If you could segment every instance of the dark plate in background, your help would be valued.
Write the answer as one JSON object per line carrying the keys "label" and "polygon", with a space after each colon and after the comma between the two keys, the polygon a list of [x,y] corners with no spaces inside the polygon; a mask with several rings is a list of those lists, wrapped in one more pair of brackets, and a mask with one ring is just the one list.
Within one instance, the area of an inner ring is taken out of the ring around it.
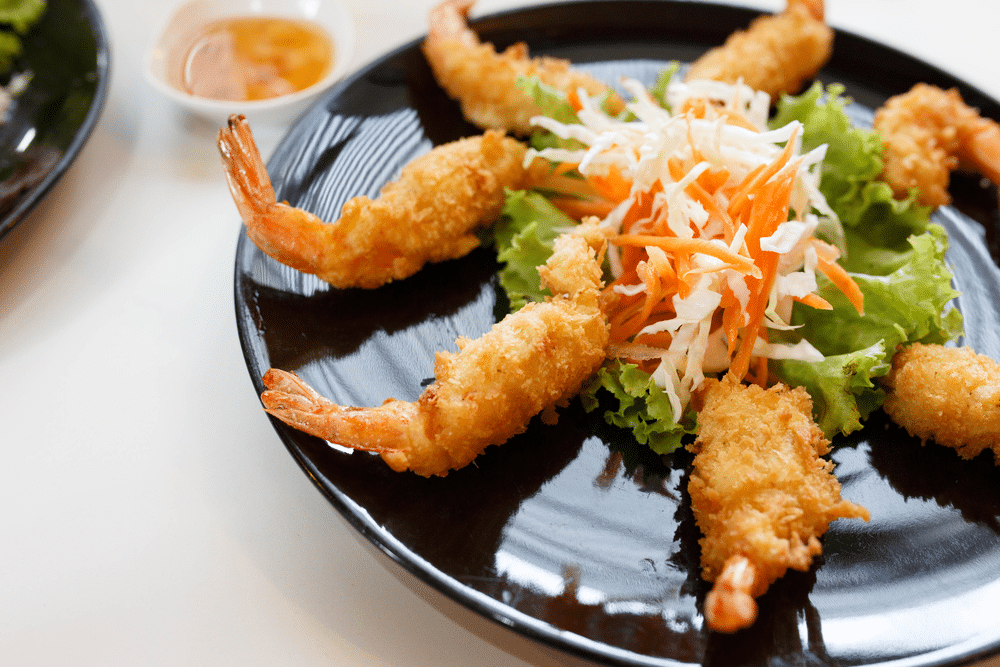
{"label": "dark plate in background", "polygon": [[31,72],[32,77],[26,89],[15,98],[8,119],[0,128],[0,239],[8,232],[43,198],[71,164],[86,141],[101,112],[109,82],[109,51],[107,34],[98,10],[91,0],[48,0],[47,11],[24,39],[24,50],[16,69]]}
{"label": "dark plate in background", "polygon": [[[683,451],[663,461],[573,403],[553,428],[534,421],[528,431],[441,480],[394,473],[375,455],[346,453],[275,421],[278,435],[315,484],[362,535],[417,577],[470,608],[529,637],[592,660],[614,665],[952,664],[984,657],[1000,650],[1000,474],[988,455],[966,462],[944,447],[924,447],[877,414],[860,434],[835,441],[834,457],[845,497],[868,506],[873,521],[836,521],[824,539],[824,555],[809,572],[791,572],[762,597],[756,625],[731,637],[703,629],[700,608],[707,586],[699,577],[698,535],[685,492],[691,457]],[[414,401],[433,373],[434,350],[453,349],[456,335],[480,336],[505,308],[497,293],[494,253],[486,248],[374,291],[333,290],[314,278],[276,264],[241,235],[236,258],[235,295],[240,336],[254,388],[262,392],[261,374],[270,366],[297,371],[322,394],[343,405],[375,406],[388,397]],[[407,162],[436,144],[477,133],[435,84],[416,42],[382,58],[331,91],[292,129],[269,163],[279,196],[333,221],[347,197],[372,195]],[[483,37],[501,48],[524,39],[534,53],[566,57],[611,82],[623,73],[650,82],[669,59],[690,60],[751,20],[751,10],[700,3],[656,1],[563,3],[495,15],[474,23]],[[955,205],[936,214],[952,235],[960,307],[967,315],[968,344],[1000,359],[996,191],[972,179],[955,179]],[[870,122],[871,108],[920,80],[958,89],[986,115],[1000,119],[1000,105],[942,71],[878,44],[841,31],[821,80],[846,83],[857,122]]]}

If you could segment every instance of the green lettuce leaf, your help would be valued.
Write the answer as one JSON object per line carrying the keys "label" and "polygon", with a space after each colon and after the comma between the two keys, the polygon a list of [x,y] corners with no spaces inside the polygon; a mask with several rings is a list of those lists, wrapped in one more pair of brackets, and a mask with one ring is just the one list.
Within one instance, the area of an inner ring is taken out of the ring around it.
{"label": "green lettuce leaf", "polygon": [[6,73],[12,66],[16,58],[22,54],[23,50],[22,38],[41,17],[47,6],[46,0],[0,0],[0,73]]}
{"label": "green lettuce leaf", "polygon": [[772,361],[769,368],[790,386],[803,385],[813,398],[815,417],[827,436],[857,430],[871,411],[881,406],[885,394],[872,380],[887,373],[898,345],[914,342],[946,342],[961,333],[961,316],[954,308],[944,312],[948,302],[957,294],[951,287],[951,274],[944,261],[948,238],[942,227],[930,223],[930,209],[917,204],[915,195],[903,200],[894,199],[891,188],[876,179],[883,169],[881,139],[873,129],[854,126],[845,109],[850,100],[843,96],[844,87],[836,83],[824,88],[817,82],[799,96],[782,96],[770,125],[777,128],[797,119],[803,123],[803,146],[806,151],[826,143],[828,147],[821,174],[820,189],[842,222],[840,245],[845,256],[840,260],[865,294],[865,314],[862,318],[833,284],[821,277],[819,294],[833,304],[833,311],[820,311],[797,304],[792,323],[802,326],[793,336],[805,337],[827,357],[823,362]]}
{"label": "green lettuce leaf", "polygon": [[[517,79],[517,87],[530,97],[543,114],[553,119],[566,124],[574,124],[579,122],[577,114],[563,92],[543,82],[536,76],[529,77],[524,75],[519,75]],[[532,133],[529,141],[530,145],[537,150],[559,147],[569,149],[577,149],[583,146],[580,142],[573,140],[565,140],[548,131],[537,130]]]}
{"label": "green lettuce leaf", "polygon": [[576,222],[554,206],[541,193],[530,191],[508,191],[500,220],[493,226],[493,240],[496,247],[498,260],[504,264],[499,273],[500,284],[509,296],[511,313],[518,310],[531,301],[540,301],[551,294],[547,289],[543,289],[537,267],[545,264],[551,254],[555,238],[564,230],[575,226]]}
{"label": "green lettuce leaf", "polygon": [[889,186],[876,179],[883,169],[881,137],[872,129],[855,126],[845,110],[850,100],[843,96],[844,86],[832,83],[825,91],[817,81],[805,92],[797,96],[781,96],[776,113],[770,122],[771,127],[780,127],[798,119],[803,125],[803,149],[810,150],[824,144],[828,146],[822,169],[820,188],[845,229],[846,248],[836,235],[826,234],[825,240],[837,244],[845,254],[846,266],[852,270],[864,270],[864,259],[854,260],[854,239],[864,247],[877,247],[886,252],[905,253],[908,249],[907,239],[912,235],[924,232],[929,224],[930,209],[917,204],[915,194],[904,200],[895,200]]}
{"label": "green lettuce leaf", "polygon": [[640,444],[647,445],[659,454],[668,454],[680,447],[684,436],[694,432],[694,416],[693,411],[677,421],[667,394],[655,384],[651,375],[643,371],[633,364],[622,363],[616,360],[600,369],[594,380],[581,393],[581,400],[588,413],[605,406],[603,417],[611,425],[630,430]]}
{"label": "green lettuce leaf", "polygon": [[664,109],[671,110],[667,95],[669,86],[674,77],[680,69],[680,63],[677,61],[671,61],[666,68],[661,71],[656,81],[649,91],[653,98],[657,100]]}
{"label": "green lettuce leaf", "polygon": [[838,432],[846,434],[858,429],[871,411],[881,406],[884,394],[871,380],[887,373],[898,346],[914,342],[943,343],[952,340],[962,332],[961,313],[947,304],[958,294],[951,286],[952,275],[944,261],[948,238],[943,228],[933,223],[924,234],[909,238],[910,250],[901,256],[906,260],[897,265],[898,257],[886,265],[872,264],[872,274],[851,274],[865,295],[865,315],[859,315],[839,289],[826,279],[821,279],[818,293],[833,305],[833,310],[819,310],[797,305],[791,322],[802,327],[795,332],[809,341],[827,357],[823,362],[771,361],[770,369],[787,384],[805,387],[814,400],[814,415],[828,437]]}
{"label": "green lettuce leaf", "polygon": [[518,88],[528,95],[543,114],[555,120],[565,124],[574,124],[579,122],[577,115],[565,94],[561,91],[543,82],[536,76],[529,77],[521,73],[516,80]]}
{"label": "green lettuce leaf", "polygon": [[[565,124],[575,124],[580,123],[577,114],[565,93],[543,82],[536,76],[519,75],[516,82],[519,89],[529,96],[542,113],[544,115]],[[576,140],[565,140],[548,131],[536,130],[532,135],[529,142],[532,147],[538,150],[549,147],[558,147],[573,150],[585,146]],[[609,87],[597,101],[599,107],[607,111],[607,102],[613,92]],[[624,110],[617,118],[624,119],[635,118],[630,112]]]}

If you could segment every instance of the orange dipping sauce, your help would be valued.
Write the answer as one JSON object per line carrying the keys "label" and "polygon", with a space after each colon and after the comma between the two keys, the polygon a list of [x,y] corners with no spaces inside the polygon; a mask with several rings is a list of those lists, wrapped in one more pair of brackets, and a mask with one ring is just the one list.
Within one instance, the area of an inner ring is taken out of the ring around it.
{"label": "orange dipping sauce", "polygon": [[334,60],[333,41],[323,28],[309,21],[275,17],[238,17],[220,20],[207,25],[197,37],[183,60],[182,83],[185,91],[196,96],[229,101],[247,101],[268,99],[302,90],[318,82],[331,70]]}

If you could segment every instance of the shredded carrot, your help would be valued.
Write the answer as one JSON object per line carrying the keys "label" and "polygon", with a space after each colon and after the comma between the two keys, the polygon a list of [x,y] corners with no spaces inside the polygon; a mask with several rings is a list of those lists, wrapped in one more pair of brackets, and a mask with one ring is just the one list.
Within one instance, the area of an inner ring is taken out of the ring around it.
{"label": "shredded carrot", "polygon": [[553,169],[552,174],[555,175],[564,175],[570,172],[575,170],[579,167],[578,163],[567,162],[563,162],[556,165]]}
{"label": "shredded carrot", "polygon": [[765,388],[767,387],[768,373],[768,359],[765,357],[758,357],[756,360],[755,367],[751,378],[751,382]]}
{"label": "shredded carrot", "polygon": [[760,271],[749,257],[732,252],[729,248],[719,243],[714,243],[707,239],[644,235],[638,234],[622,234],[610,239],[614,244],[626,246],[655,246],[669,252],[688,254],[700,253],[714,257],[744,273],[759,277]]}
{"label": "shredded carrot", "polygon": [[759,336],[771,290],[776,274],[778,259],[777,253],[764,251],[760,255],[757,262],[764,276],[760,279],[747,278],[751,291],[751,296],[746,309],[748,320],[744,330],[744,334],[735,358],[730,365],[729,372],[741,380],[747,373],[756,340]]}
{"label": "shredded carrot", "polygon": [[701,173],[695,181],[707,192],[713,194],[729,180],[731,176],[729,170],[722,167],[710,167]]}
{"label": "shredded carrot", "polygon": [[794,181],[794,174],[789,172],[785,177],[777,180],[770,180],[762,184],[755,197],[748,220],[748,229],[744,240],[751,255],[755,257],[760,251],[759,245],[761,239],[774,233],[778,226],[788,218],[789,206],[789,199]]}
{"label": "shredded carrot", "polygon": [[536,181],[534,188],[562,195],[592,198],[598,198],[602,196],[588,181],[574,176],[554,172]]}
{"label": "shredded carrot", "polygon": [[636,342],[645,345],[667,349],[672,341],[672,335],[666,331],[661,331],[656,333],[647,333],[636,336]]}
{"label": "shredded carrot", "polygon": [[737,346],[739,327],[743,324],[744,318],[744,314],[739,301],[732,289],[727,285],[723,291],[720,306],[723,310],[722,319],[722,325],[726,335],[727,341],[727,354],[731,357]]}
{"label": "shredded carrot", "polygon": [[605,200],[596,200],[582,199],[570,197],[553,197],[549,200],[554,206],[573,219],[580,220],[588,216],[596,216],[600,218],[606,217],[614,208],[614,204],[610,203]]}
{"label": "shredded carrot", "polygon": [[813,293],[809,293],[802,297],[793,297],[794,300],[810,307],[821,310],[832,310],[833,306],[826,300],[817,294]]}
{"label": "shredded carrot", "polygon": [[757,189],[786,165],[792,156],[797,132],[797,129],[792,134],[781,154],[772,162],[751,171],[745,178],[730,201],[729,211],[731,216],[738,214],[742,208],[752,203],[750,194]]}
{"label": "shredded carrot", "polygon": [[612,165],[606,175],[590,175],[587,180],[594,189],[596,191],[607,200],[617,204],[628,198],[631,191],[632,182],[623,176],[620,169],[616,165]]}
{"label": "shredded carrot", "polygon": [[[722,294],[710,321],[713,334],[725,337],[730,374],[765,386],[769,380],[768,357],[753,354],[758,340],[768,341],[766,314],[778,274],[779,253],[761,249],[761,240],[773,235],[789,217],[792,195],[803,158],[796,155],[797,128],[774,157],[737,180],[729,170],[706,159],[709,151],[699,149],[696,132],[688,125],[685,153],[666,156],[663,180],[634,193],[632,175],[612,163],[604,173],[577,178],[579,164],[558,165],[543,184],[559,195],[550,199],[559,208],[576,219],[593,215],[604,219],[621,204],[629,209],[613,220],[621,231],[607,241],[617,247],[620,275],[604,288],[602,300],[607,306],[612,347],[616,357],[632,360],[650,372],[661,362],[658,350],[666,351],[673,341],[673,329],[643,333],[677,317],[678,301],[690,297],[707,273],[724,269],[741,273],[747,291],[730,276],[711,285]],[[693,235],[670,228],[673,200],[660,196],[669,177],[674,183],[685,182],[684,193],[704,209],[713,224],[701,230],[697,221],[688,221]],[[835,247],[812,238],[818,259],[817,268],[843,292],[858,311],[863,313],[863,295],[853,278],[837,263],[838,252]],[[731,125],[757,130],[745,115],[701,100],[687,102],[680,111],[692,118],[722,119]],[[832,305],[816,293],[793,298],[809,308],[832,309]],[[720,263],[697,262],[696,254],[714,257]],[[579,106],[579,99],[571,94],[570,103]],[[692,167],[701,170],[694,178]],[[742,233],[742,244],[734,242]]]}
{"label": "shredded carrot", "polygon": [[726,231],[726,243],[730,242],[735,234],[735,228],[732,219],[727,210],[723,209],[719,203],[712,195],[699,181],[695,181],[688,186],[685,191],[701,204],[710,215],[716,216],[722,220]]}
{"label": "shredded carrot", "polygon": [[567,100],[575,112],[579,112],[583,107],[582,103],[577,92],[574,90],[570,90],[567,94]]}
{"label": "shredded carrot", "polygon": [[860,315],[864,315],[864,295],[860,288],[854,280],[844,268],[835,261],[830,261],[819,255],[817,267],[827,278],[829,278],[848,299]]}
{"label": "shredded carrot", "polygon": [[[679,298],[684,299],[689,298],[692,286],[690,271],[691,271],[691,255],[685,252],[675,253],[674,258],[678,277],[677,292]],[[662,237],[666,239],[671,237]]]}
{"label": "shredded carrot", "polygon": [[680,160],[677,156],[671,156],[667,162],[668,170],[672,179],[675,181],[679,181],[683,179],[686,173]]}

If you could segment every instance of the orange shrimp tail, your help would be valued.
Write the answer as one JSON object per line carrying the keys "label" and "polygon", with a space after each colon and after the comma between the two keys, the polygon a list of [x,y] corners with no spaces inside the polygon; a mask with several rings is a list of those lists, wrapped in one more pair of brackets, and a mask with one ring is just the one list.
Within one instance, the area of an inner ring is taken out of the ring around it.
{"label": "orange shrimp tail", "polygon": [[472,32],[468,30],[467,19],[470,10],[476,0],[447,0],[435,6],[429,14],[429,34],[436,38],[452,38],[461,39],[466,46],[472,47],[477,45],[478,40]]}
{"label": "orange shrimp tail", "polygon": [[264,163],[244,115],[233,114],[229,117],[227,125],[220,129],[217,142],[229,188],[239,211],[244,220],[252,218],[263,208],[276,202],[275,193]]}
{"label": "orange shrimp tail", "polygon": [[752,625],[757,618],[758,608],[753,593],[757,578],[757,570],[751,561],[742,555],[734,555],[727,560],[722,572],[705,598],[704,613],[708,626],[717,632],[732,633]]}
{"label": "orange shrimp tail", "polygon": [[825,19],[825,13],[824,0],[789,0],[787,5],[789,8],[795,5],[801,6],[808,10],[811,16],[817,20],[822,21]]}
{"label": "orange shrimp tail", "polygon": [[383,453],[399,451],[412,417],[413,404],[390,400],[378,408],[345,408],[333,403],[319,394],[294,373],[270,368],[263,377],[264,384],[268,389],[260,395],[266,411],[294,428],[337,444],[359,450]]}
{"label": "orange shrimp tail", "polygon": [[275,260],[299,271],[315,274],[323,265],[324,241],[329,233],[328,226],[315,216],[307,212],[276,201],[276,196],[265,165],[244,115],[233,115],[219,132],[218,146],[230,192],[243,220],[248,235],[257,246]]}
{"label": "orange shrimp tail", "polygon": [[963,147],[962,156],[968,160],[978,172],[995,184],[1000,184],[1000,125],[989,119],[982,119],[980,129],[970,135]]}

